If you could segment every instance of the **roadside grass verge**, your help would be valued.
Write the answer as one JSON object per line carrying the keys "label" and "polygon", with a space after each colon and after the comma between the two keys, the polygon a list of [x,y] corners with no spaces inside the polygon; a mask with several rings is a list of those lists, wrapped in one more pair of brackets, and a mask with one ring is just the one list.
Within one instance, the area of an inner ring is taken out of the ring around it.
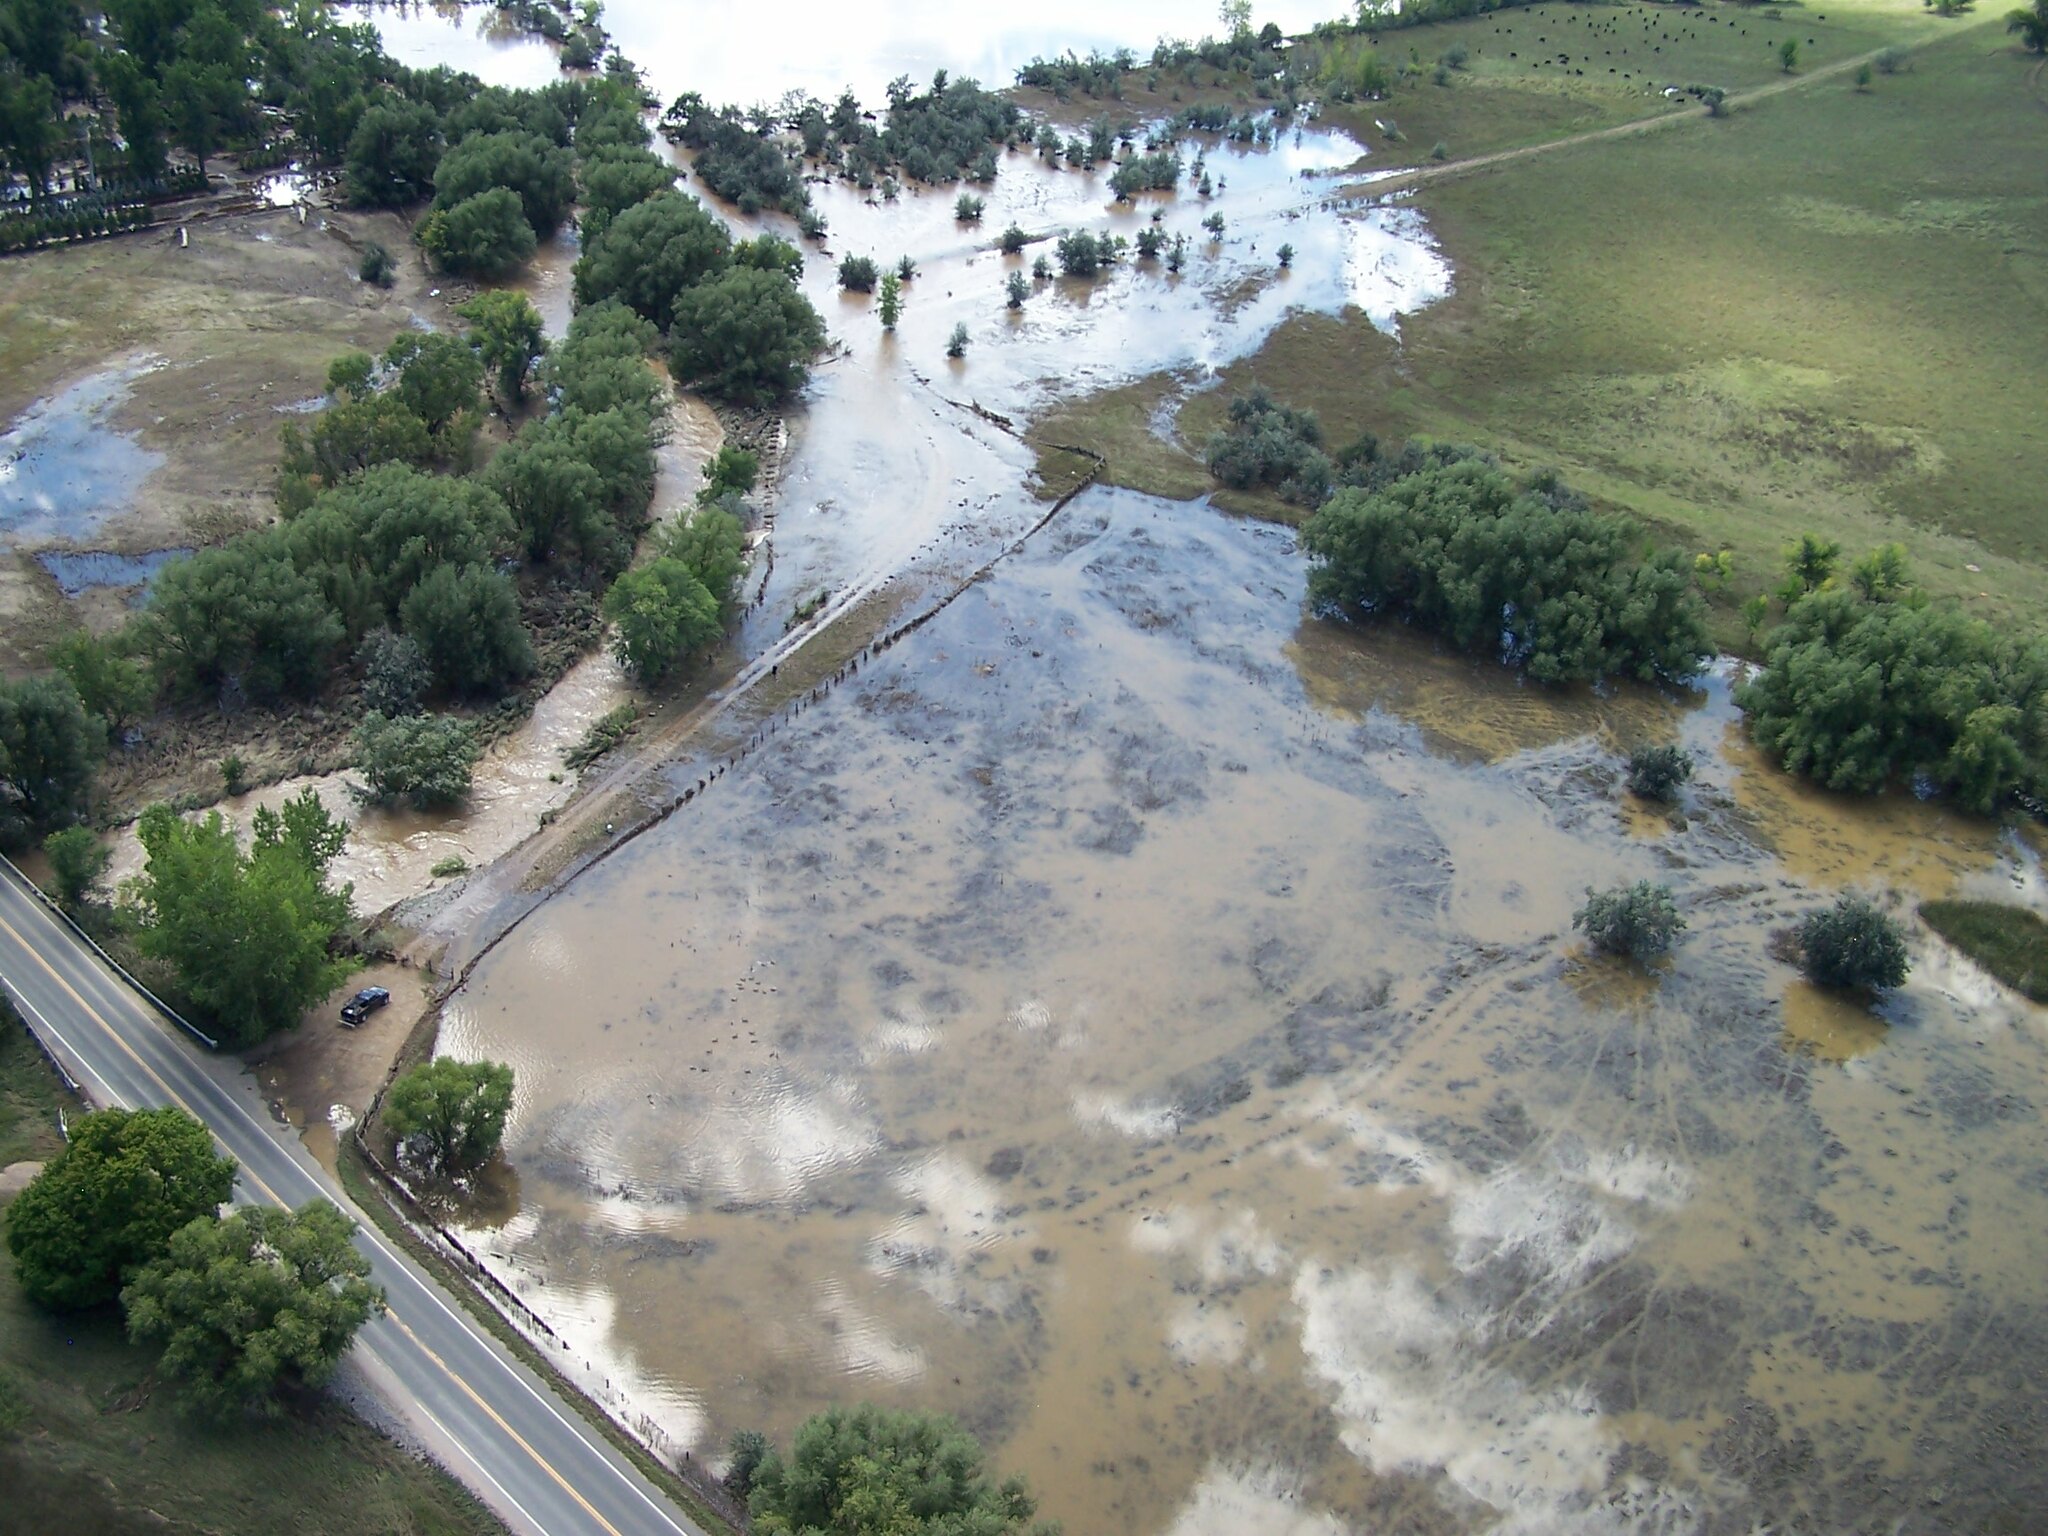
{"label": "roadside grass verge", "polygon": [[[0,1243],[0,1487],[7,1488],[7,1527],[23,1531],[93,1531],[115,1536],[190,1532],[396,1533],[400,1536],[485,1536],[504,1528],[454,1480],[402,1450],[341,1405],[321,1396],[295,1403],[278,1421],[219,1425],[183,1413],[153,1375],[153,1353],[128,1343],[116,1311],[59,1317],[34,1309],[16,1285],[12,1258]],[[61,1144],[54,1122],[57,1108],[76,1106],[8,1009],[0,1005],[0,1162],[53,1156]]]}
{"label": "roadside grass verge", "polygon": [[2035,1002],[2048,1003],[2048,922],[2027,909],[1987,901],[1939,901],[1922,904],[1919,912],[1928,925],[2002,982]]}
{"label": "roadside grass verge", "polygon": [[[1783,544],[1807,530],[1841,542],[1849,559],[1892,539],[1905,543],[1918,582],[1996,624],[2036,623],[2048,541],[2037,488],[2048,380],[2048,193],[2038,175],[2039,112],[2024,59],[1987,25],[1973,23],[1941,37],[1864,95],[1833,79],[1749,105],[1729,119],[1556,150],[1421,188],[1417,198],[1454,265],[1453,297],[1402,322],[1398,341],[1373,330],[1361,314],[1297,317],[1182,410],[1170,435],[1149,430],[1167,386],[1155,378],[1057,409],[1034,429],[1034,439],[1095,446],[1108,455],[1111,482],[1181,496],[1201,473],[1193,461],[1235,394],[1261,382],[1287,403],[1316,411],[1334,445],[1368,428],[1389,441],[1416,435],[1479,444],[1522,469],[1552,466],[1602,506],[1635,514],[1659,537],[1697,552],[1731,550],[1734,576],[1714,597],[1718,644],[1751,651],[1738,608],[1779,583]],[[1276,509],[1223,496],[1223,504],[1266,516]]]}

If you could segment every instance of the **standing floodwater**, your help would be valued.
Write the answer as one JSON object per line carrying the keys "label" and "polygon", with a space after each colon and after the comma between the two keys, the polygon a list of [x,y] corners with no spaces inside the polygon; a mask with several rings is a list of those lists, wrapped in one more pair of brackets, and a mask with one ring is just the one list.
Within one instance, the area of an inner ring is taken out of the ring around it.
{"label": "standing floodwater", "polygon": [[[1915,981],[1875,1016],[1810,991],[1767,952],[1768,933],[1877,867],[1918,894],[2025,857],[1989,827],[1918,808],[1815,807],[1740,752],[1723,683],[1688,701],[1547,694],[1379,631],[1364,637],[1300,618],[1301,568],[1287,535],[1190,507],[1094,491],[937,619],[781,729],[758,755],[517,926],[452,1001],[441,1049],[511,1060],[521,1092],[508,1143],[522,1203],[477,1241],[540,1311],[674,1437],[710,1456],[742,1425],[782,1434],[825,1403],[859,1397],[953,1410],[1077,1532],[1984,1530],[2041,1506],[2044,1179],[2042,1018],[1921,938]],[[1650,972],[1583,958],[1567,930],[1583,888],[1642,878],[1673,885],[1691,932]],[[1645,817],[1619,793],[1616,745],[1674,733],[1704,758],[1682,825]]]}

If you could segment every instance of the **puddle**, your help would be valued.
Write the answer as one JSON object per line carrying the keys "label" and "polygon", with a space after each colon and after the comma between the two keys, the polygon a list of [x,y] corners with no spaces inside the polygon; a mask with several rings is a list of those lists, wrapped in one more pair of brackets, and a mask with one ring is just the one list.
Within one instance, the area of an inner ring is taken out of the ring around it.
{"label": "puddle", "polygon": [[139,606],[146,598],[149,584],[166,563],[192,553],[191,549],[175,548],[134,555],[102,551],[39,551],[34,558],[53,577],[63,595],[72,599],[96,589],[137,588],[130,606]]}
{"label": "puddle", "polygon": [[[1827,892],[1762,835],[1783,782],[1720,747],[1734,718],[1723,680],[1682,698],[1557,696],[1484,685],[1417,645],[1302,622],[1302,570],[1285,533],[1131,495],[1090,491],[1015,558],[675,816],[589,871],[510,934],[452,999],[440,1048],[512,1061],[521,1087],[508,1139],[522,1203],[487,1239],[515,1288],[605,1374],[651,1384],[642,1409],[674,1443],[708,1455],[742,1425],[784,1435],[811,1410],[855,1396],[957,1412],[1071,1529],[1504,1531],[1873,1528],[1946,1487],[1937,1529],[1971,1530],[2048,1494],[2023,1447],[2041,1427],[2040,1398],[2000,1361],[2041,1346],[2039,1105],[2048,1087],[2039,1011],[1959,987],[1916,933],[1916,982],[1863,1022],[1806,1002],[1765,941]],[[1643,975],[1577,957],[1568,920],[1585,887],[1642,878],[1670,882],[1692,927],[1667,966]],[[1683,821],[1653,842],[1632,834],[1620,802],[1621,740],[1654,724],[1704,751]],[[1871,867],[1899,869],[1939,816],[1837,811]],[[1997,829],[1946,828],[1942,858],[1960,873],[2000,865]],[[1897,1495],[1863,1475],[1871,1457],[1915,1469]],[[1441,751],[1462,699],[1487,723]]]}
{"label": "puddle", "polygon": [[144,481],[165,457],[112,426],[112,415],[127,401],[132,381],[163,365],[162,359],[146,356],[93,374],[30,406],[0,436],[0,539],[9,545],[85,538],[132,504]]}

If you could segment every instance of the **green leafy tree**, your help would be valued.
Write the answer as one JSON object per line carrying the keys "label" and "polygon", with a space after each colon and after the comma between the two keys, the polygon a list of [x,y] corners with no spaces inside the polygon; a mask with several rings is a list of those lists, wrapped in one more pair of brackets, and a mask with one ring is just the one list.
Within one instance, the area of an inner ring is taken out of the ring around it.
{"label": "green leafy tree", "polygon": [[392,96],[370,107],[361,115],[349,140],[345,158],[345,191],[350,202],[361,207],[399,208],[421,201],[433,191],[434,175],[443,151],[439,118],[430,106]]}
{"label": "green leafy tree", "polygon": [[758,480],[760,464],[758,454],[728,442],[722,445],[714,456],[702,466],[703,486],[699,494],[701,498],[714,501],[729,493],[745,494],[754,490]]}
{"label": "green leafy tree", "polygon": [[491,188],[446,209],[434,209],[416,231],[420,245],[443,271],[474,276],[487,281],[501,280],[527,264],[539,246],[515,193],[506,188]]}
{"label": "green leafy tree", "polygon": [[602,610],[614,627],[613,649],[619,660],[645,684],[659,684],[675,666],[715,644],[723,631],[718,600],[682,561],[664,556],[622,573],[607,592]]}
{"label": "green leafy tree", "polygon": [[896,273],[890,272],[881,277],[878,313],[884,331],[893,331],[901,316],[903,305],[901,280]]}
{"label": "green leafy tree", "polygon": [[37,831],[61,826],[82,815],[88,803],[92,776],[105,750],[105,730],[98,718],[88,713],[70,679],[61,675],[0,683],[0,818],[16,820]]}
{"label": "green leafy tree", "polygon": [[402,801],[424,810],[457,804],[468,796],[479,751],[473,725],[457,717],[413,714],[390,717],[372,711],[355,729],[356,767],[365,779],[364,799],[386,804]]}
{"label": "green leafy tree", "polygon": [[1840,558],[1841,547],[1838,543],[1804,533],[1797,543],[1787,547],[1784,556],[1788,573],[1804,592],[1813,592],[1825,585],[1831,577]]}
{"label": "green leafy tree", "polygon": [[528,377],[545,350],[542,318],[526,296],[506,290],[495,290],[478,295],[457,308],[457,314],[470,322],[469,344],[495,374],[497,387],[508,404],[516,405],[524,401]]}
{"label": "green leafy tree", "polygon": [[46,77],[26,76],[0,72],[0,150],[4,150],[7,164],[26,179],[32,200],[40,202],[49,190],[50,173],[60,145],[57,95]]}
{"label": "green leafy tree", "polygon": [[1868,601],[1888,601],[1908,591],[1912,584],[1904,547],[1897,543],[1887,543],[1856,562],[1851,571],[1851,584]]}
{"label": "green leafy tree", "polygon": [[2031,7],[2014,9],[2005,15],[2007,34],[2018,36],[2024,50],[2036,54],[2048,54],[2048,0],[2035,0]]}
{"label": "green leafy tree", "polygon": [[578,260],[574,274],[574,292],[578,305],[591,305],[614,297],[665,332],[672,326],[679,294],[728,269],[732,261],[731,239],[722,225],[694,199],[678,192],[666,192],[622,211]]}
{"label": "green leafy tree", "polygon": [[570,151],[535,134],[507,131],[474,134],[447,148],[435,170],[435,206],[446,211],[492,189],[508,189],[517,195],[527,224],[538,239],[550,238],[561,225],[576,201],[574,158]]}
{"label": "green leafy tree", "polygon": [[59,902],[68,911],[76,912],[84,906],[110,863],[112,853],[88,827],[74,826],[52,834],[43,843],[57,889]]}
{"label": "green leafy tree", "polygon": [[1592,513],[1564,487],[1541,479],[1520,485],[1484,459],[1474,457],[1427,464],[1382,486],[1339,489],[1304,526],[1301,540],[1315,562],[1309,588],[1316,603],[1355,612],[1405,617],[1468,651],[1495,655],[1546,683],[1625,675],[1648,681],[1690,679],[1710,652],[1702,608],[1679,553],[1669,550],[1638,560],[1640,534],[1625,521]]}
{"label": "green leafy tree", "polygon": [[579,452],[558,417],[528,427],[494,459],[489,471],[489,482],[503,500],[524,540],[528,559],[544,563],[559,554],[582,554],[591,565],[607,565],[617,559],[620,532],[607,507],[603,477]]}
{"label": "green leafy tree", "polygon": [[395,340],[384,356],[385,366],[396,372],[395,395],[438,438],[444,438],[463,416],[476,414],[485,365],[468,342],[449,336],[406,333]]}
{"label": "green leafy tree", "polygon": [[323,486],[335,486],[352,475],[385,463],[425,465],[434,457],[435,441],[426,424],[395,394],[370,394],[361,399],[346,399],[318,414],[308,432],[289,422],[281,430],[280,507],[289,513],[301,510]]}
{"label": "green leafy tree", "polygon": [[949,358],[958,359],[963,357],[969,346],[971,337],[965,323],[961,322],[956,324],[949,336],[946,346],[946,354]]}
{"label": "green leafy tree", "polygon": [[838,269],[838,281],[841,288],[850,292],[869,293],[877,287],[879,272],[878,264],[871,257],[849,253],[841,259]]}
{"label": "green leafy tree", "polygon": [[1970,810],[1992,815],[2016,792],[2039,794],[2048,783],[2048,641],[2023,642],[1948,608],[1901,602],[1867,602],[1851,591],[1830,588],[1799,599],[1768,640],[1766,666],[1735,695],[1759,744],[1789,771],[1807,775],[1833,789],[1869,794],[1916,776],[1953,793]]}
{"label": "green leafy tree", "polygon": [[1878,991],[1899,987],[1906,980],[1910,966],[1903,928],[1869,900],[1846,893],[1827,908],[1809,915],[1797,931],[1802,967],[1807,977],[1817,985],[1845,990]]}
{"label": "green leafy tree", "polygon": [[1013,272],[1008,275],[1005,289],[1007,309],[1019,310],[1031,295],[1031,284],[1022,272]]}
{"label": "green leafy tree", "polygon": [[744,531],[739,517],[727,507],[737,495],[729,491],[725,502],[701,503],[688,519],[670,528],[661,541],[661,554],[683,564],[714,599],[722,619],[730,619],[736,606],[739,580],[745,565]]}
{"label": "green leafy tree", "polygon": [[[611,147],[594,154],[585,150],[581,158],[582,203],[579,215],[579,232],[586,251],[597,243],[620,214],[676,187],[676,167],[641,147]],[[582,148],[580,131],[578,149]]]}
{"label": "green leafy tree", "polygon": [[1638,747],[1630,755],[1626,780],[1632,793],[1647,799],[1666,801],[1675,799],[1680,788],[1693,777],[1694,765],[1690,754],[1676,744]]}
{"label": "green leafy tree", "polygon": [[86,1114],[71,1124],[66,1145],[16,1198],[7,1211],[7,1238],[23,1291],[38,1305],[62,1311],[111,1304],[132,1272],[160,1255],[173,1234],[195,1218],[209,1218],[231,1195],[237,1165],[215,1153],[210,1135],[199,1122],[177,1108],[132,1112],[115,1109]]}
{"label": "green leafy tree", "polygon": [[771,233],[764,232],[750,240],[739,242],[732,249],[732,264],[781,273],[794,282],[800,281],[804,270],[804,257],[797,247]]}
{"label": "green leafy tree", "polygon": [[476,480],[423,474],[403,465],[382,465],[319,495],[305,512],[283,527],[280,540],[296,568],[316,583],[352,638],[391,624],[416,585],[437,566],[488,563],[515,546],[516,532],[508,511],[488,486]]}
{"label": "green leafy tree", "polygon": [[163,804],[151,807],[138,822],[138,837],[148,858],[132,898],[142,925],[137,939],[144,955],[170,964],[193,1006],[234,1044],[248,1044],[293,1024],[347,975],[347,965],[330,957],[330,942],[349,920],[351,889],[328,887],[325,867],[346,831],[330,820],[310,788],[281,814],[259,811],[251,846],[245,853],[218,811],[188,822]]}
{"label": "green leafy tree", "polygon": [[410,1069],[393,1083],[385,1097],[382,1112],[386,1124],[398,1138],[407,1161],[437,1176],[456,1176],[479,1167],[498,1151],[513,1099],[514,1074],[511,1066],[489,1061],[467,1062],[443,1057]]}
{"label": "green leafy tree", "polygon": [[677,299],[671,342],[670,366],[678,381],[740,404],[770,404],[786,398],[801,388],[808,378],[808,361],[824,343],[824,323],[804,296],[783,276],[754,269],[733,269],[687,290]]}
{"label": "green leafy tree", "polygon": [[121,1293],[131,1339],[163,1345],[159,1369],[182,1387],[195,1407],[216,1415],[281,1413],[280,1392],[323,1385],[363,1324],[383,1306],[383,1292],[368,1281],[369,1260],[352,1245],[353,1224],[329,1201],[314,1200],[294,1211],[246,1206],[222,1220],[196,1219],[172,1234],[166,1253],[142,1269]]}
{"label": "green leafy tree", "polygon": [[445,564],[434,567],[406,597],[400,608],[401,630],[419,646],[441,687],[461,696],[494,694],[531,674],[534,666],[533,650],[520,623],[517,595],[508,576],[490,566]]}
{"label": "green leafy tree", "polygon": [[1797,66],[1799,54],[1799,45],[1796,39],[1787,38],[1779,45],[1778,55],[1782,71],[1788,74],[1794,72]]}
{"label": "green leafy tree", "polygon": [[356,661],[363,674],[363,699],[369,710],[389,716],[401,716],[417,712],[420,700],[433,683],[432,671],[422,650],[415,640],[381,627],[370,631],[357,651]]}
{"label": "green leafy tree", "polygon": [[156,700],[156,681],[145,664],[127,653],[125,645],[101,638],[88,629],[76,629],[49,647],[49,663],[70,680],[88,714],[97,716],[115,736],[147,714]]}
{"label": "green leafy tree", "polygon": [[1328,495],[1334,470],[1322,447],[1322,431],[1316,415],[1278,404],[1261,385],[1232,400],[1225,429],[1211,437],[1204,456],[1211,475],[1232,489],[1272,488],[1285,502],[1315,507]]}
{"label": "green leafy tree", "polygon": [[352,351],[336,357],[330,362],[325,379],[325,392],[333,401],[361,401],[370,397],[376,391],[378,360],[366,351]]}
{"label": "green leafy tree", "polygon": [[771,1449],[753,1470],[749,1503],[753,1529],[766,1536],[1014,1536],[1056,1532],[1056,1527],[1030,1524],[1036,1506],[1021,1478],[991,1482],[980,1445],[950,1417],[859,1406],[817,1413],[798,1428],[788,1460]]}
{"label": "green leafy tree", "polygon": [[1589,891],[1587,902],[1573,916],[1573,929],[1582,929],[1596,950],[1643,959],[1667,951],[1687,926],[1674,905],[1670,888],[1647,881],[1597,894]]}

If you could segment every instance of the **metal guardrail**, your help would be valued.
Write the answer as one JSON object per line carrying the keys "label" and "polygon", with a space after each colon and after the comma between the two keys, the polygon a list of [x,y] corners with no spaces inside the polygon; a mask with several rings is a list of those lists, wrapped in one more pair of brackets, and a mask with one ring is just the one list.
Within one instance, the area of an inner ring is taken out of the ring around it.
{"label": "metal guardrail", "polygon": [[144,985],[116,960],[60,906],[30,880],[5,855],[0,855],[0,868],[61,921],[110,968],[147,1001],[166,1019],[212,1050],[219,1051],[219,1042],[196,1027]]}

